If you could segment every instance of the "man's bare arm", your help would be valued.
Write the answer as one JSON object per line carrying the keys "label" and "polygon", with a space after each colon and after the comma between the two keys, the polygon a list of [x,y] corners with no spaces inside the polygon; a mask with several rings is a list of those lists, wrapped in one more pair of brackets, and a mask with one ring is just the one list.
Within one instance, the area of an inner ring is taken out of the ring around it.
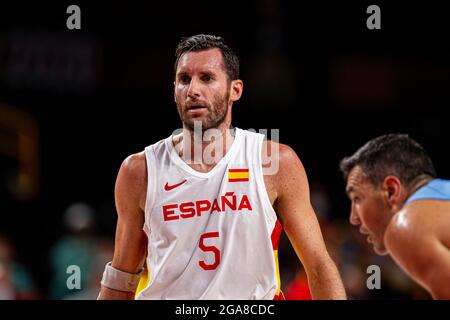
{"label": "man's bare arm", "polygon": [[280,218],[287,235],[290,240],[292,245],[303,265],[307,275],[309,285],[313,299],[346,299],[346,293],[339,273],[335,264],[328,254],[315,213],[310,202],[310,192],[306,174],[302,164],[295,152],[289,146],[279,144],[279,160],[280,162],[279,171],[276,176],[277,191],[278,195],[277,202],[277,207]]}
{"label": "man's bare arm", "polygon": [[[114,255],[112,261],[112,267],[128,273],[137,273],[142,267],[145,261],[147,240],[146,236],[143,230],[144,220],[144,211],[147,183],[147,173],[145,155],[143,152],[128,157],[122,164],[117,177],[115,189],[115,199],[118,218],[116,231]],[[130,293],[113,290],[102,286],[98,299],[134,299],[134,293]]]}
{"label": "man's bare arm", "polygon": [[405,210],[400,211],[394,218],[386,231],[385,240],[386,245],[393,259],[417,282],[429,291],[434,299],[450,299],[450,246],[449,239],[450,221],[448,211],[448,206],[433,200],[424,200],[414,202]]}

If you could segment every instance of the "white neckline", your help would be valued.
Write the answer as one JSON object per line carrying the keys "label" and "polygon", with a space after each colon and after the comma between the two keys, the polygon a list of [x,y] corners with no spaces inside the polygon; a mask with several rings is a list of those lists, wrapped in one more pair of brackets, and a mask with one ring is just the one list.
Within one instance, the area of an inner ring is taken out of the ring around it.
{"label": "white neckline", "polygon": [[223,158],[219,160],[219,161],[210,171],[206,172],[201,172],[197,171],[192,168],[180,157],[178,153],[175,149],[173,145],[172,139],[173,135],[169,136],[165,141],[166,147],[172,161],[180,168],[192,175],[201,178],[208,178],[214,174],[218,170],[222,167],[227,164],[237,151],[239,145],[242,138],[243,133],[241,129],[235,127],[235,135],[234,139],[230,148]]}

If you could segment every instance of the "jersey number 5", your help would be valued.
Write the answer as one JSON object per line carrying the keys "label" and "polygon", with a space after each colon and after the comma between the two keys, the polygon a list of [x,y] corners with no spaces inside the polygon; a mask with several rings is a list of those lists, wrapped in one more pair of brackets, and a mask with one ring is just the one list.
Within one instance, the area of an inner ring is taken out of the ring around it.
{"label": "jersey number 5", "polygon": [[199,266],[205,270],[213,270],[217,268],[220,263],[220,253],[219,249],[215,246],[208,246],[204,244],[205,239],[210,238],[218,238],[219,236],[219,232],[208,232],[210,233],[205,233],[201,235],[199,243],[199,247],[202,251],[207,252],[213,252],[214,254],[214,261],[212,264],[208,264],[203,261],[199,261]]}

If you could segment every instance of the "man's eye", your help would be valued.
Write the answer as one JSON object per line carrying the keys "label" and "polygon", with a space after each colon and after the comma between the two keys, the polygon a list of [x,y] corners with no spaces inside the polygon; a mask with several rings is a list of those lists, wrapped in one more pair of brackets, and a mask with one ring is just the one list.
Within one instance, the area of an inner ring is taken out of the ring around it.
{"label": "man's eye", "polygon": [[189,77],[185,76],[184,76],[180,78],[179,81],[184,84],[189,83],[190,79]]}
{"label": "man's eye", "polygon": [[206,75],[202,77],[202,81],[207,82],[211,81],[212,80],[211,76],[207,75]]}

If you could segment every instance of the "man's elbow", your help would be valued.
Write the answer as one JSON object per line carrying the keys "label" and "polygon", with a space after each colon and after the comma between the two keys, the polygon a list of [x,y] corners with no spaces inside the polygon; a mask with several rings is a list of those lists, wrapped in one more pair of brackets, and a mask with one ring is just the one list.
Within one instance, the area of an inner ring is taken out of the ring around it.
{"label": "man's elbow", "polygon": [[438,300],[450,300],[450,289],[448,288],[448,284],[442,284],[440,287],[436,288],[432,288],[430,291],[431,294],[433,299]]}
{"label": "man's elbow", "polygon": [[345,289],[340,275],[337,266],[331,258],[327,258],[318,263],[310,267],[308,271],[306,269],[309,283],[312,290],[313,299],[328,299],[345,300],[346,296]]}
{"label": "man's elbow", "polygon": [[445,281],[445,277],[439,277],[439,275],[436,275],[433,280],[428,287],[429,287],[429,291],[433,298],[433,299],[438,300],[450,300],[450,284],[449,286],[450,281],[446,280]]}

